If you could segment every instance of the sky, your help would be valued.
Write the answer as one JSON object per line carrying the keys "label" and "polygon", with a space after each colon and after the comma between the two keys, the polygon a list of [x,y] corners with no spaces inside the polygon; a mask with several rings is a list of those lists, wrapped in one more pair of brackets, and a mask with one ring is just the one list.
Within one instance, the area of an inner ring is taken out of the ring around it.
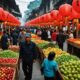
{"label": "sky", "polygon": [[24,16],[24,12],[29,9],[27,8],[30,2],[35,0],[15,0],[17,4],[18,6],[19,4],[19,8],[23,18]]}
{"label": "sky", "polygon": [[22,18],[20,19],[21,25],[22,27],[25,23],[25,16],[24,18],[25,13],[24,12],[29,9],[27,8],[30,2],[35,0],[15,0],[17,5],[19,5],[19,8],[22,15]]}

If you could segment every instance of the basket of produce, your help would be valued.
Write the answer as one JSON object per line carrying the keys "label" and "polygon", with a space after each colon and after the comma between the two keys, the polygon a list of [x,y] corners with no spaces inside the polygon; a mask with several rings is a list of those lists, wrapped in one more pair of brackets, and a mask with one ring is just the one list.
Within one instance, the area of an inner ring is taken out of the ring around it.
{"label": "basket of produce", "polygon": [[19,54],[13,51],[9,50],[3,50],[5,51],[1,51],[0,54],[0,58],[19,58]]}
{"label": "basket of produce", "polygon": [[80,80],[80,61],[68,61],[70,62],[64,62],[61,66],[60,64],[59,68],[63,76],[64,80]]}
{"label": "basket of produce", "polygon": [[60,55],[55,58],[55,59],[59,66],[59,69],[64,79],[65,80],[80,80],[80,59],[78,57],[68,54],[62,54]]}
{"label": "basket of produce", "polygon": [[15,80],[15,76],[16,70],[13,68],[12,67],[0,66],[0,80]]}
{"label": "basket of produce", "polygon": [[3,65],[8,66],[12,66],[16,67],[16,66],[18,63],[18,59],[14,58],[0,58],[0,66]]}
{"label": "basket of produce", "polygon": [[5,51],[1,51],[0,54],[0,65],[12,66],[16,67],[18,63],[19,55],[19,54],[10,50],[3,50]]}
{"label": "basket of produce", "polygon": [[44,52],[45,57],[48,57],[48,54],[51,52],[55,52],[56,54],[56,56],[67,53],[61,50],[62,49],[56,48],[49,47],[45,49],[43,49],[43,54]]}
{"label": "basket of produce", "polygon": [[80,60],[79,59],[79,58],[73,55],[67,54],[62,54],[58,56],[55,58],[55,59],[59,65],[63,64],[63,62],[76,61]]}

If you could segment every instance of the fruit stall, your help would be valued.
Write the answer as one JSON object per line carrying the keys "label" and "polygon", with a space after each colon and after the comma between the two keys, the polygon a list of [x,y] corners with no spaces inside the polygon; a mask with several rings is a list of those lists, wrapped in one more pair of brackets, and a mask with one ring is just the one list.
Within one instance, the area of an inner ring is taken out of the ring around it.
{"label": "fruit stall", "polygon": [[1,51],[0,54],[0,80],[17,80],[18,78],[18,64],[19,54],[10,50],[3,50],[5,51]]}
{"label": "fruit stall", "polygon": [[79,53],[80,49],[80,39],[68,39],[68,52],[79,57],[80,57],[80,51]]}
{"label": "fruit stall", "polygon": [[[33,39],[34,42],[36,42],[38,48],[39,58],[42,64],[43,59],[47,57],[48,57],[49,52],[53,51],[54,53],[55,51],[56,55],[55,59],[59,66],[59,69],[61,73],[61,77],[62,76],[64,80],[80,80],[80,59],[76,56],[72,54],[71,54],[68,52],[66,52],[62,50],[57,47],[56,46],[56,45],[51,44],[53,43],[48,42],[38,39]],[[79,43],[79,41],[75,41],[75,43],[79,44],[78,45],[74,45],[73,43],[70,43],[73,47],[73,44],[74,46],[79,48],[80,41]],[[69,39],[68,42],[69,43]]]}
{"label": "fruit stall", "polygon": [[49,47],[48,48],[43,50],[43,53],[45,57],[47,57],[50,51],[51,52],[52,51],[56,53],[56,55],[55,59],[59,66],[59,69],[64,80],[80,80],[80,59],[76,56],[70,54],[66,52],[61,50],[62,49],[57,48],[53,48]]}

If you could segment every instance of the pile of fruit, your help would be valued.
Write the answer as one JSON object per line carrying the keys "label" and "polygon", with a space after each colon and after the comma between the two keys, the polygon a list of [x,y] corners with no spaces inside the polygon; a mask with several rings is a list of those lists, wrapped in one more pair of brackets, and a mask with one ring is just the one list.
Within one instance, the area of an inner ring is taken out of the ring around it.
{"label": "pile of fruit", "polygon": [[64,79],[65,80],[80,80],[80,59],[78,57],[71,55],[67,53],[66,54],[62,54],[56,57],[55,59],[59,66],[59,69]]}
{"label": "pile of fruit", "polygon": [[59,55],[60,55],[64,53],[67,53],[61,50],[62,49],[56,48],[49,47],[45,49],[44,48],[43,52],[46,57],[48,57],[48,54],[51,52],[55,52],[57,57]]}
{"label": "pile of fruit", "polygon": [[50,42],[47,42],[43,43],[37,45],[42,49],[45,49],[49,47],[54,47],[56,46],[52,43]]}
{"label": "pile of fruit", "polygon": [[55,59],[59,65],[63,63],[63,62],[74,61],[78,61],[80,59],[78,57],[68,54],[62,54],[58,56],[55,58]]}
{"label": "pile of fruit", "polygon": [[10,50],[3,50],[5,51],[1,51],[0,54],[0,58],[18,58],[19,56],[19,54]]}
{"label": "pile of fruit", "polygon": [[14,68],[8,67],[0,67],[0,80],[13,80],[14,72],[15,72]]}
{"label": "pile of fruit", "polygon": [[64,78],[64,80],[80,80],[80,61],[68,61],[70,62],[65,62],[61,65],[59,67],[62,74]]}
{"label": "pile of fruit", "polygon": [[0,64],[16,64],[17,63],[17,59],[13,58],[0,58]]}
{"label": "pile of fruit", "polygon": [[48,43],[42,43],[38,44],[38,48],[39,46],[41,49],[45,49],[47,47]]}
{"label": "pile of fruit", "polygon": [[33,38],[38,39],[39,37],[37,35],[33,34],[31,34],[31,38]]}

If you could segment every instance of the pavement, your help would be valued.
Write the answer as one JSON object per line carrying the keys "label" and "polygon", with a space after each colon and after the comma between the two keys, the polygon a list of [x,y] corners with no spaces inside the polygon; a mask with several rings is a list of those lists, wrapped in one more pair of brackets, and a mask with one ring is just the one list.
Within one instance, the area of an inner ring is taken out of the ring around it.
{"label": "pavement", "polygon": [[[39,62],[37,60],[33,65],[33,71],[32,80],[44,80],[44,77],[41,75]],[[19,80],[24,80],[24,75],[22,69],[22,64],[20,64],[20,71],[19,76]]]}

